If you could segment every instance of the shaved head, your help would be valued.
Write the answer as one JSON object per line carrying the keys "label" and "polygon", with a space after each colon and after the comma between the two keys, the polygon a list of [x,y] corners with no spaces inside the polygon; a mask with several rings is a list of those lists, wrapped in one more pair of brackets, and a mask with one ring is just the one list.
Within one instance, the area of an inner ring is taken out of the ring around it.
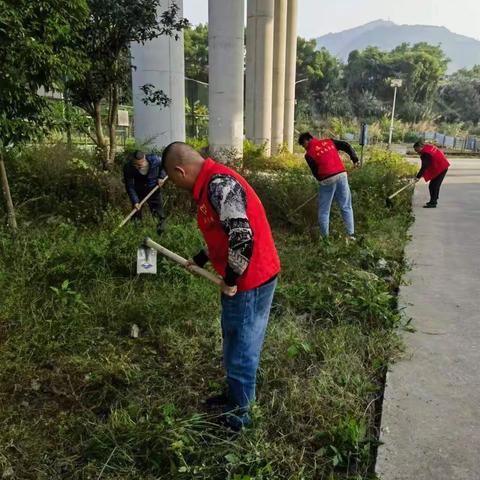
{"label": "shaved head", "polygon": [[162,157],[163,162],[165,169],[168,166],[185,165],[191,163],[199,162],[203,163],[204,159],[200,154],[189,145],[183,142],[173,142],[166,147],[163,152]]}
{"label": "shaved head", "polygon": [[190,146],[183,142],[173,142],[166,147],[163,152],[162,157],[163,166],[172,182],[177,186],[192,191],[205,159],[195,150]]}

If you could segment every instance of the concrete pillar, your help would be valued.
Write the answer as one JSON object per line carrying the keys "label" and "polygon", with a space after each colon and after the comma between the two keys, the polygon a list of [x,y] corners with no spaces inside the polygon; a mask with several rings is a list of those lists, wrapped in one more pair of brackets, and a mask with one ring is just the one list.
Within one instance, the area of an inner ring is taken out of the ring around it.
{"label": "concrete pillar", "polygon": [[[134,108],[134,118],[135,138],[138,143],[148,143],[149,146],[162,147],[173,141],[185,141],[185,101],[183,33],[179,32],[179,39],[164,35],[143,44],[131,43],[132,64],[137,68],[132,69],[132,88]],[[152,84],[155,89],[162,90],[171,100],[171,104],[165,108],[155,105],[145,105],[141,99],[145,96],[139,88],[146,84]],[[183,15],[183,0],[165,0],[162,4],[163,8],[158,13],[158,19],[163,12],[163,9],[175,2],[180,8],[180,15]]]}
{"label": "concrete pillar", "polygon": [[287,0],[275,0],[274,25],[273,81],[272,114],[272,138],[271,142],[272,148],[272,152],[275,153],[283,142],[284,134],[283,130],[284,126],[285,94],[286,40],[287,16]]}
{"label": "concrete pillar", "polygon": [[296,59],[297,53],[297,21],[298,9],[297,0],[288,0],[287,15],[287,28],[286,51],[285,86],[285,96],[284,100],[285,104],[284,125],[284,133],[283,140],[288,146],[289,151],[293,152],[294,136],[295,102]]}
{"label": "concrete pillar", "polygon": [[209,55],[209,142],[210,150],[220,162],[243,157],[243,107],[244,63],[244,26],[245,0],[209,0],[209,26],[208,33]]}
{"label": "concrete pillar", "polygon": [[246,88],[246,136],[256,144],[265,144],[267,156],[271,151],[272,92],[273,62],[273,37],[274,15],[274,0],[248,0],[247,9],[247,45]]}

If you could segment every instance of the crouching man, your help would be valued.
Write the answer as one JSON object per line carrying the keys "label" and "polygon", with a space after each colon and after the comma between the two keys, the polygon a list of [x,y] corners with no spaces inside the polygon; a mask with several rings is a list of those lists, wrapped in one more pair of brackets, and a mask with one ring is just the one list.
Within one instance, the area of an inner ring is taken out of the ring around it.
{"label": "crouching man", "polygon": [[195,256],[192,262],[202,267],[209,260],[222,279],[221,289],[223,356],[227,385],[226,394],[208,399],[207,404],[223,405],[227,425],[237,432],[249,422],[248,410],[251,403],[255,400],[256,376],[260,355],[280,267],[280,262],[263,205],[251,186],[237,173],[229,168],[201,155],[189,146],[181,142],[175,142],[166,147],[163,153],[163,163],[170,180],[177,186],[191,192],[197,205],[197,222],[207,247]]}
{"label": "crouching man", "polygon": [[[132,205],[137,211],[134,218],[138,220],[142,218],[140,203],[157,185],[163,186],[166,174],[161,164],[161,159],[156,155],[146,155],[142,152],[137,150],[129,154],[128,161],[124,167],[124,180],[127,193],[130,198]],[[157,233],[162,233],[164,229],[165,219],[161,190],[159,188],[147,201],[149,207],[152,214],[157,220]]]}

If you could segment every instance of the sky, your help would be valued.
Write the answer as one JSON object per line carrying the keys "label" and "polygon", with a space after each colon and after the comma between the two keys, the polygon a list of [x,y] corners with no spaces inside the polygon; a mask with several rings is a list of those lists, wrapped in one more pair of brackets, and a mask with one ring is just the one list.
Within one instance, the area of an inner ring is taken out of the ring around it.
{"label": "sky", "polygon": [[[298,0],[299,6],[299,20],[298,31],[299,35],[305,38],[315,38],[331,32],[336,32],[355,27],[377,19],[389,20],[401,24],[415,24],[444,26],[456,33],[472,37],[480,40],[480,0],[336,0],[332,1],[322,0]],[[208,19],[208,0],[184,0],[184,15],[193,24],[206,23]]]}

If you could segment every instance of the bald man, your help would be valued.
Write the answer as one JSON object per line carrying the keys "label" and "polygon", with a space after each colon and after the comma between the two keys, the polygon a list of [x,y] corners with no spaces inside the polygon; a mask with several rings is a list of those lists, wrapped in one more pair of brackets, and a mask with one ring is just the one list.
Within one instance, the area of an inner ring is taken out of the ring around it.
{"label": "bald man", "polygon": [[191,192],[197,205],[197,223],[206,243],[206,248],[193,257],[192,263],[202,267],[209,260],[222,279],[221,290],[223,353],[227,385],[226,393],[206,400],[208,406],[223,406],[227,425],[237,432],[249,423],[248,411],[250,405],[255,399],[256,377],[262,345],[279,272],[280,263],[267,218],[262,203],[251,187],[239,174],[209,158],[205,159],[189,146],[181,142],[175,142],[166,147],[163,153],[163,163],[170,180],[177,186]]}

